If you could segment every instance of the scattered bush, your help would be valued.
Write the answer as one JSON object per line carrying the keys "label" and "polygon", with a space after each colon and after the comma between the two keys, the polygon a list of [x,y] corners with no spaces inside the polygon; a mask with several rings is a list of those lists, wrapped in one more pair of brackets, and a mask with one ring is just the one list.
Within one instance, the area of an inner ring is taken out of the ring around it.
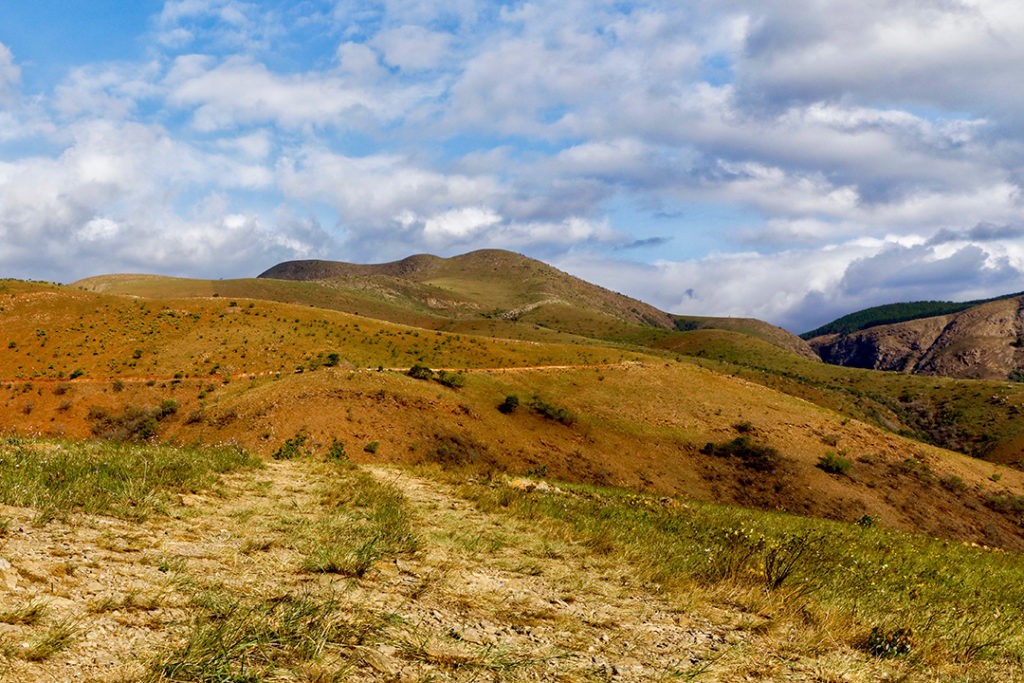
{"label": "scattered bush", "polygon": [[379,442],[374,441],[366,444],[363,449],[365,453],[366,452],[370,454],[376,454],[378,450],[379,446]]}
{"label": "scattered bush", "polygon": [[272,458],[276,460],[290,460],[308,454],[308,452],[305,448],[309,436],[304,432],[300,432],[291,438],[286,440],[272,455]]}
{"label": "scattered bush", "polygon": [[413,366],[405,373],[410,377],[415,379],[428,380],[434,378],[434,372],[428,367],[419,364]]}
{"label": "scattered bush", "polygon": [[567,426],[574,424],[576,420],[576,416],[568,409],[550,404],[537,396],[533,396],[528,406],[536,413],[547,419],[553,420]]}
{"label": "scattered bush", "polygon": [[520,403],[518,396],[512,394],[505,397],[504,401],[498,406],[498,410],[504,414],[511,414],[519,407]]}
{"label": "scattered bush", "polygon": [[69,378],[73,380],[84,375],[85,371],[81,368],[77,368],[71,372]]}
{"label": "scattered bush", "polygon": [[745,466],[758,471],[767,472],[774,471],[781,462],[781,457],[776,449],[770,446],[754,442],[750,436],[740,436],[727,443],[721,444],[708,443],[701,449],[701,453],[718,457],[735,457],[740,459]]}
{"label": "scattered bush", "polygon": [[838,475],[846,475],[852,467],[853,462],[835,453],[830,451],[820,458],[815,466],[827,473]]}

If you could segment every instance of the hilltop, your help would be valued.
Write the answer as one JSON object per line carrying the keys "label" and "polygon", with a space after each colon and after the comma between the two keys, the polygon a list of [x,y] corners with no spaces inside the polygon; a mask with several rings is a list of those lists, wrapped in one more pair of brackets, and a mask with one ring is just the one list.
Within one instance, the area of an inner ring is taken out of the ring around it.
{"label": "hilltop", "polygon": [[72,285],[90,291],[138,296],[147,298],[240,297],[314,306],[426,329],[546,342],[577,343],[607,342],[651,347],[679,331],[701,328],[730,329],[762,338],[781,348],[811,358],[818,358],[805,342],[786,331],[758,320],[673,316],[647,304],[581,280],[534,259],[503,250],[484,250],[446,259],[428,255],[413,256],[396,262],[370,265],[317,260],[288,262],[272,267],[255,279],[221,280],[195,280],[145,275],[110,275],[88,278]]}

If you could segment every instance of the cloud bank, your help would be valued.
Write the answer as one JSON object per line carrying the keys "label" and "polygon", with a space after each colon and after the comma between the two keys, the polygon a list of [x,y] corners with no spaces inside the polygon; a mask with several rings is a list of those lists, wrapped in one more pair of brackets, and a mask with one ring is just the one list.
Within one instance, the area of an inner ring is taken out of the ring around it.
{"label": "cloud bank", "polygon": [[17,51],[0,23],[0,273],[11,276],[69,281],[101,272],[142,271],[209,277],[253,276],[279,260],[308,257],[379,262],[421,251],[447,255],[482,247],[512,248],[678,313],[759,317],[800,332],[855,309],[897,300],[975,298],[1024,289],[1022,208],[1024,105],[1016,93],[1024,62],[1024,8],[1004,0],[778,2],[476,2],[242,2],[238,0],[172,0],[142,23],[150,28],[121,59],[43,69],[55,46],[19,41]]}

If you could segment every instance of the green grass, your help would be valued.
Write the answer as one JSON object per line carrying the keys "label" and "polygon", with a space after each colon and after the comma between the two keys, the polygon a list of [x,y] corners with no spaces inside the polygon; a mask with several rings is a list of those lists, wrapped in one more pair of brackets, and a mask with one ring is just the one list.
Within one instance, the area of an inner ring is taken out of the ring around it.
{"label": "green grass", "polygon": [[1019,667],[1024,655],[1024,557],[881,529],[687,501],[686,505],[617,490],[562,485],[570,494],[519,491],[500,484],[464,484],[459,491],[484,511],[506,511],[514,517],[529,519],[550,534],[567,533],[590,551],[629,564],[631,580],[687,597],[696,589],[774,620],[775,628],[813,631],[875,657],[898,655],[922,671],[948,667]]}
{"label": "green grass", "polygon": [[132,445],[120,443],[51,441],[9,438],[0,442],[0,503],[36,508],[43,520],[77,511],[92,514],[105,514],[132,520],[142,520],[154,514],[166,514],[173,494],[183,492],[194,492],[213,485],[218,474],[240,468],[258,467],[261,462],[238,448],[180,448]]}
{"label": "green grass", "polygon": [[[701,330],[681,335],[665,345],[714,371],[737,376],[921,441],[982,458],[999,451],[1000,444],[1010,442],[1024,430],[1024,422],[1020,418],[1024,405],[1024,387],[1011,382],[954,379],[839,367],[779,352],[776,348],[751,337],[729,332]],[[1012,454],[1003,454],[999,461],[1010,464],[1024,465],[1010,461]]]}
{"label": "green grass", "polygon": [[[142,680],[147,683],[163,681],[193,681],[199,683],[241,683],[274,680],[316,680],[327,681],[344,680],[358,657],[359,648],[376,643],[389,618],[353,610],[330,597],[286,594],[266,599],[243,598],[220,591],[205,591],[197,594],[193,601],[196,612],[183,643],[166,651],[155,660]],[[306,678],[315,670],[319,678]]]}
{"label": "green grass", "polygon": [[311,572],[339,574],[358,578],[363,576],[381,559],[415,552],[419,545],[419,539],[413,529],[408,503],[397,489],[360,470],[342,464],[335,468],[336,475],[328,482],[323,501],[328,511],[316,522],[313,535],[303,562],[303,569]]}

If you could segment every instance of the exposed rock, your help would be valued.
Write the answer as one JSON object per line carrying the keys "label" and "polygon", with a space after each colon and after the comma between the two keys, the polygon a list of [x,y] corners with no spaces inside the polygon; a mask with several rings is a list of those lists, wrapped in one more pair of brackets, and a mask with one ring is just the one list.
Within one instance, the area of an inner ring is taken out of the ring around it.
{"label": "exposed rock", "polygon": [[960,313],[874,327],[843,335],[827,335],[811,339],[810,344],[826,362],[844,366],[971,379],[1008,379],[1011,374],[1024,368],[1024,348],[1020,345],[1024,337],[1024,296],[991,302],[968,309]]}

